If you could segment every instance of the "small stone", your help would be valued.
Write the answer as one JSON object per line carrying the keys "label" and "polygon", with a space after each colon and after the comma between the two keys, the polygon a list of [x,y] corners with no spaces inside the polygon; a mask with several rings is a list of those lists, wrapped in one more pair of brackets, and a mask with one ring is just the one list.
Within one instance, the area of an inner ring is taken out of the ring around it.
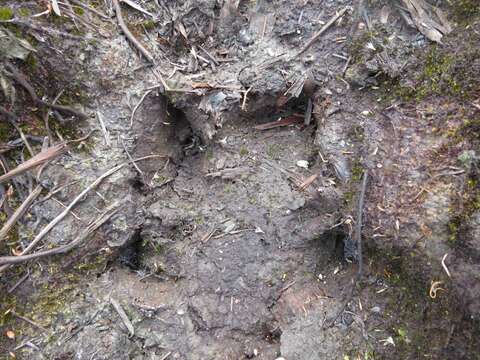
{"label": "small stone", "polygon": [[296,165],[299,167],[306,169],[308,169],[309,166],[309,162],[305,160],[300,160],[296,162]]}
{"label": "small stone", "polygon": [[227,234],[234,230],[236,226],[236,223],[233,221],[232,220],[228,220],[224,225],[224,230],[222,231],[226,234]]}
{"label": "small stone", "polygon": [[254,40],[250,32],[246,29],[242,29],[239,33],[239,40],[242,44],[243,46],[247,46],[253,44]]}

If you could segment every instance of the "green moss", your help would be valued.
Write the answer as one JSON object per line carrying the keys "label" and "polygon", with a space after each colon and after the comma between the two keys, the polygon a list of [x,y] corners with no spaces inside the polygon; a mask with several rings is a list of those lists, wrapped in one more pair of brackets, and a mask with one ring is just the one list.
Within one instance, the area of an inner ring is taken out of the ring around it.
{"label": "green moss", "polygon": [[37,70],[38,64],[37,59],[36,59],[34,54],[32,53],[30,53],[25,60],[25,62],[24,62],[26,66],[29,71],[34,72]]}
{"label": "green moss", "polygon": [[79,15],[80,16],[84,15],[85,12],[83,8],[79,7],[74,7],[74,10],[75,14]]}
{"label": "green moss", "polygon": [[19,9],[18,10],[18,14],[23,17],[27,17],[31,15],[31,13],[30,9],[26,8],[21,8]]}
{"label": "green moss", "polygon": [[478,0],[453,0],[449,2],[451,7],[453,16],[457,22],[459,22],[463,24],[468,22],[474,17],[480,16],[480,8]]}
{"label": "green moss", "polygon": [[153,20],[147,20],[141,23],[141,25],[147,30],[153,30],[155,28],[156,24],[157,23]]}
{"label": "green moss", "polygon": [[3,21],[9,20],[13,18],[14,17],[14,13],[12,9],[8,7],[0,7],[0,20]]}
{"label": "green moss", "polygon": [[351,180],[354,182],[359,182],[362,178],[364,170],[361,160],[357,158],[353,161],[351,173]]}
{"label": "green moss", "polygon": [[275,143],[267,146],[266,153],[269,158],[273,160],[277,160],[280,159],[282,150],[283,149],[281,145],[276,143]]}
{"label": "green moss", "polygon": [[243,157],[247,156],[249,155],[249,151],[248,148],[247,148],[244,146],[242,146],[239,151],[239,154]]}
{"label": "green moss", "polygon": [[213,161],[214,157],[213,150],[210,148],[209,147],[205,153],[206,159],[209,161]]}

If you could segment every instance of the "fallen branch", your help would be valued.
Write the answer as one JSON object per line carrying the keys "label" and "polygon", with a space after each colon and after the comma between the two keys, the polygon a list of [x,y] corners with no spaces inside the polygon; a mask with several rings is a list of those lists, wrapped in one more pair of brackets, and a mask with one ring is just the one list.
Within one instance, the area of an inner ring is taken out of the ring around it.
{"label": "fallen branch", "polygon": [[0,230],[0,242],[6,237],[8,233],[18,220],[18,219],[22,217],[25,212],[30,206],[35,199],[39,196],[42,190],[42,186],[38,185],[29,195],[19,207],[15,211]]}
{"label": "fallen branch", "polygon": [[302,54],[307,50],[319,39],[322,34],[326,31],[340,18],[344,15],[348,8],[346,7],[345,7],[336,14],[316,33],[314,35],[308,42],[294,57],[295,58],[299,57]]}
{"label": "fallen branch", "polygon": [[[95,188],[106,178],[113,174],[127,165],[128,165],[133,161],[128,161],[109,170],[99,177],[79,194],[65,209],[46,226],[42,230],[26,248],[22,251],[20,255],[24,255],[30,252],[43,237],[65,217],[78,202],[85,198],[86,194]],[[134,159],[135,162],[138,161],[155,158],[166,157],[162,155],[150,155],[140,158]],[[0,268],[1,273],[2,268]]]}
{"label": "fallen branch", "polygon": [[82,243],[95,231],[115,214],[119,208],[119,201],[110,206],[98,217],[96,215],[95,220],[93,220],[71,243],[51,249],[34,253],[35,254],[16,256],[8,256],[0,257],[0,265],[4,266],[22,263],[44,257],[66,253],[70,251]]}
{"label": "fallen branch", "polygon": [[294,124],[301,123],[304,116],[302,115],[295,115],[295,114],[291,116],[284,119],[279,120],[255,126],[254,129],[259,130],[266,130],[275,128],[279,127],[288,126]]}
{"label": "fallen branch", "polygon": [[25,89],[29,94],[34,103],[39,106],[44,106],[58,111],[64,113],[68,114],[73,115],[81,119],[86,119],[87,115],[80,111],[67,106],[53,104],[44,101],[38,97],[34,89],[28,82],[15,66],[9,63],[5,63],[5,67],[10,73],[9,75]]}
{"label": "fallen branch", "polygon": [[332,327],[337,319],[342,315],[348,303],[352,300],[356,285],[360,280],[362,276],[363,270],[362,242],[362,219],[365,195],[368,178],[368,172],[369,171],[365,170],[363,176],[361,191],[359,200],[355,233],[355,238],[357,246],[358,262],[358,268],[357,273],[355,277],[352,282],[351,290],[344,302],[342,306],[339,310],[336,315],[327,327]]}
{"label": "fallen branch", "polygon": [[14,169],[1,176],[0,177],[0,184],[5,182],[11,179],[16,176],[20,175],[26,172],[55,158],[64,153],[68,150],[68,145],[65,143],[61,143],[48,148],[26,161],[21,164]]}
{"label": "fallen branch", "polygon": [[133,126],[134,115],[145,99],[153,90],[154,89],[150,89],[145,92],[139,101],[134,108],[131,115],[130,120],[130,128],[134,127]]}
{"label": "fallen branch", "polygon": [[150,53],[133,35],[128,28],[125,23],[121,12],[121,8],[118,0],[113,0],[113,6],[114,4],[117,20],[119,25],[124,34],[127,38],[139,51],[149,62],[154,63],[154,58]]}

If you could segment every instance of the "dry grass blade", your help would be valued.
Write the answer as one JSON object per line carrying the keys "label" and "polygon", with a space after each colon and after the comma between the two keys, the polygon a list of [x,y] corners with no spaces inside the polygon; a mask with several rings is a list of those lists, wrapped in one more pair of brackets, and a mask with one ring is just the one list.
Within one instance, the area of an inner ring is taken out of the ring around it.
{"label": "dry grass blade", "polygon": [[39,196],[42,190],[42,188],[39,184],[29,195],[6,222],[0,231],[0,242],[6,237],[8,233],[11,229],[16,223],[18,219],[22,217],[25,212],[29,207],[34,200]]}
{"label": "dry grass blade", "polygon": [[136,47],[139,51],[149,62],[154,63],[154,58],[146,48],[135,38],[126,25],[123,18],[120,5],[118,0],[113,0],[113,4],[115,9],[116,14],[118,23],[121,29],[130,42]]}
{"label": "dry grass blade", "polygon": [[18,166],[14,169],[1,176],[0,177],[0,184],[5,182],[11,179],[16,176],[20,175],[59,156],[67,151],[69,147],[64,143],[63,143],[50,147],[31,158]]}
{"label": "dry grass blade", "polygon": [[299,123],[301,123],[303,119],[303,115],[293,115],[291,116],[280,120],[267,123],[258,125],[254,127],[254,129],[259,130],[266,130],[275,128],[280,127],[287,126]]}
{"label": "dry grass blade", "polygon": [[301,55],[313,45],[323,33],[329,29],[336,21],[344,15],[348,8],[344,8],[341,10],[330,19],[318,32],[313,35],[313,36],[301,50],[296,54],[294,58],[296,58],[300,56]]}
{"label": "dry grass blade", "polygon": [[54,12],[57,16],[62,16],[61,13],[57,0],[51,0],[51,5]]}
{"label": "dry grass blade", "polygon": [[84,241],[95,231],[115,214],[119,208],[119,202],[116,202],[105,210],[100,216],[95,218],[73,241],[68,244],[51,249],[38,252],[30,255],[12,256],[8,256],[0,257],[0,265],[11,265],[25,262],[44,257],[66,253],[70,251],[79,245]]}
{"label": "dry grass blade", "polygon": [[[109,170],[99,177],[79,194],[65,209],[46,226],[42,230],[26,248],[22,251],[21,255],[24,255],[31,251],[42,238],[65,217],[78,202],[85,198],[86,194],[98,186],[103,180],[132,162],[133,161],[128,161],[117,166]],[[134,162],[153,158],[166,157],[162,155],[152,155],[132,160],[135,161]]]}

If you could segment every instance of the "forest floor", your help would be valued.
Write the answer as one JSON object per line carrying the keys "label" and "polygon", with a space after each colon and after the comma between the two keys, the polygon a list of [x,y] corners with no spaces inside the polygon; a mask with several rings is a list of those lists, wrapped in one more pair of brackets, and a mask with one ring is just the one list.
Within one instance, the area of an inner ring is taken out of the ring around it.
{"label": "forest floor", "polygon": [[313,359],[475,359],[480,357],[480,188],[478,184],[480,152],[480,12],[475,0],[438,1],[434,6],[422,0],[376,1],[331,0],[185,1],[4,1],[0,1],[0,160],[6,175],[0,177],[0,358],[11,359]]}

